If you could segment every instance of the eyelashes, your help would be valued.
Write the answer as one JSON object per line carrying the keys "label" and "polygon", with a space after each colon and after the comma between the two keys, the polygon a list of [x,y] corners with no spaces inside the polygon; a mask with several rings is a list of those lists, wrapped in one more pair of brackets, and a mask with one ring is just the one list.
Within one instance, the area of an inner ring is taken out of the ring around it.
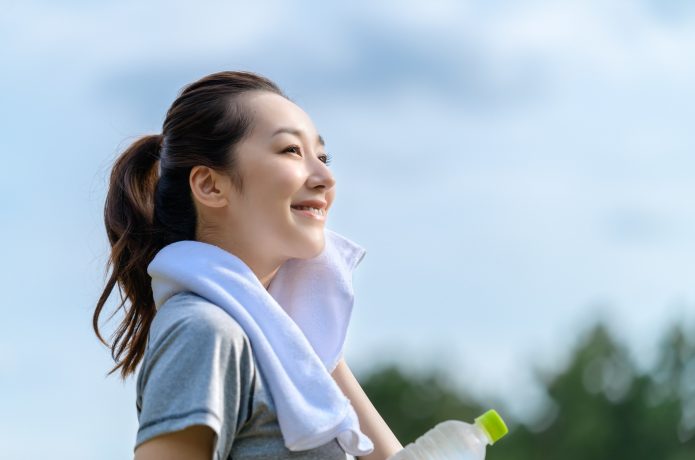
{"label": "eyelashes", "polygon": [[[330,164],[332,160],[332,156],[327,153],[323,153],[319,158],[324,162],[324,164],[328,165]],[[283,152],[294,151],[298,151],[301,155],[301,150],[299,146],[297,145],[291,145],[286,148]]]}

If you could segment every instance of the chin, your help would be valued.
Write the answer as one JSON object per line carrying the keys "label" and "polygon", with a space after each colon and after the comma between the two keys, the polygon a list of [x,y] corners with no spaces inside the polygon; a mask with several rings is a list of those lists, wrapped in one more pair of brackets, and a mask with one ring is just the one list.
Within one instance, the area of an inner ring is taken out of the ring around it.
{"label": "chin", "polygon": [[310,259],[316,257],[321,254],[325,247],[326,241],[325,235],[323,231],[319,234],[316,239],[309,239],[305,240],[305,244],[301,244],[301,254],[295,257],[305,259]]}

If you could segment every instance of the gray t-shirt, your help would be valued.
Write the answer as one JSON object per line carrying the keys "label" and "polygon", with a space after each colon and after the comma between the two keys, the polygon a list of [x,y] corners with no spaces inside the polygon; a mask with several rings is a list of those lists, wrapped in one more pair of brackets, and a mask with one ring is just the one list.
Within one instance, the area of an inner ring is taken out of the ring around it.
{"label": "gray t-shirt", "polygon": [[208,425],[216,433],[214,460],[243,459],[259,459],[354,460],[353,456],[346,453],[335,439],[318,448],[297,452],[289,451],[284,444],[271,394],[253,354],[249,339],[239,324],[221,308],[192,292],[180,292],[169,299],[158,309],[150,328],[147,346],[137,378],[136,403],[139,426],[137,433],[135,447],[156,436],[183,429],[192,425]]}

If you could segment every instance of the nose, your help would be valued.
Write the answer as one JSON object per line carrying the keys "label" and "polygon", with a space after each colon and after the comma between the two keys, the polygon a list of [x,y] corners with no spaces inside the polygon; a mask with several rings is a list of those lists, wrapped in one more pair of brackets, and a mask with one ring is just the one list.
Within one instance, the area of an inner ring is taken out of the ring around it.
{"label": "nose", "polygon": [[310,169],[310,174],[307,183],[310,188],[314,188],[322,186],[324,189],[329,190],[335,185],[336,181],[331,170],[324,162],[317,158],[311,162]]}

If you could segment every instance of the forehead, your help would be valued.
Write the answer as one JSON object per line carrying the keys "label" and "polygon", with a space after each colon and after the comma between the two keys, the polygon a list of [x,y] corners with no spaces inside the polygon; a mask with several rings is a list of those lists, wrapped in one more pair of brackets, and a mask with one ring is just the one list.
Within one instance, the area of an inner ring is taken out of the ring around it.
{"label": "forehead", "polygon": [[253,129],[255,135],[271,137],[277,130],[283,128],[289,128],[303,131],[311,138],[316,137],[317,133],[312,121],[306,112],[294,103],[279,95],[268,92],[258,92],[248,96],[246,103],[248,109],[252,112],[254,128]]}

